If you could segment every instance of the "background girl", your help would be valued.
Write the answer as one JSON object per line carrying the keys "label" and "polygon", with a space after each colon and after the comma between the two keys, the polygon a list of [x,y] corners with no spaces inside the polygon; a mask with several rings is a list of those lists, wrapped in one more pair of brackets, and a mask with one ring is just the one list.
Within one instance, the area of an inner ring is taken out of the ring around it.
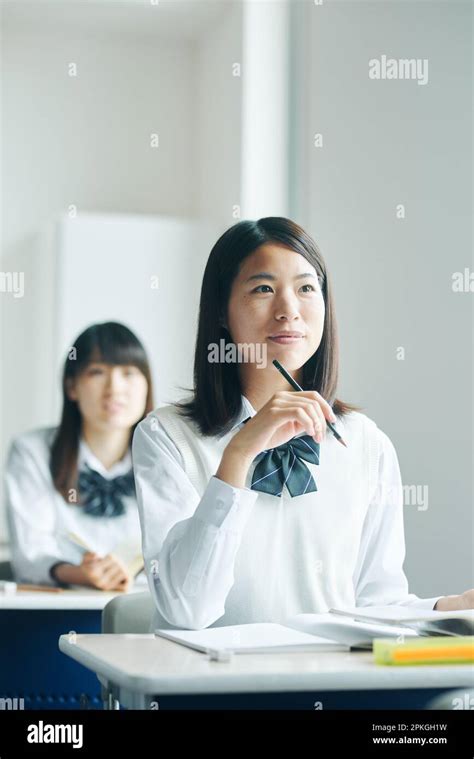
{"label": "background girl", "polygon": [[[113,552],[115,547],[126,542],[131,550],[140,550],[141,536],[133,478],[130,445],[135,426],[153,407],[152,381],[147,356],[138,338],[124,325],[113,322],[91,325],[76,340],[65,361],[63,376],[63,409],[59,426],[31,431],[16,438],[11,445],[6,472],[7,515],[10,532],[13,570],[16,580],[38,583],[80,584],[107,590],[127,590],[132,579],[125,564]],[[68,538],[69,532],[76,535],[92,550],[83,553]]]}

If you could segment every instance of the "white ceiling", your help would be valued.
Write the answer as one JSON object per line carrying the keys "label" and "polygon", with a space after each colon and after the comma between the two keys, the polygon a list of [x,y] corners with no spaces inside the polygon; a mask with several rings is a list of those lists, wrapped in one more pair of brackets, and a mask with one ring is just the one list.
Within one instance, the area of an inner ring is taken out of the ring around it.
{"label": "white ceiling", "polygon": [[67,31],[101,37],[122,36],[149,39],[165,39],[196,40],[211,32],[221,18],[229,11],[232,0],[158,0],[157,5],[155,0],[0,0],[1,14],[1,35],[12,33],[42,33]]}

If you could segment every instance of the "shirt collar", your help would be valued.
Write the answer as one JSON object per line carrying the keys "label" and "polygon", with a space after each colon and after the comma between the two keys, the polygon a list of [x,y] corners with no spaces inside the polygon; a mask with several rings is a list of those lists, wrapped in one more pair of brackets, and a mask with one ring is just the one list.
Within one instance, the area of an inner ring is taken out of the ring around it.
{"label": "shirt collar", "polygon": [[247,418],[252,417],[257,413],[253,407],[248,399],[243,395],[241,395],[241,409],[237,418],[231,430],[232,431],[243,424],[243,423]]}
{"label": "shirt collar", "polygon": [[130,448],[127,451],[124,457],[113,465],[110,469],[106,469],[105,467],[92,451],[82,436],[79,443],[78,462],[78,469],[81,470],[86,464],[100,474],[106,479],[110,479],[128,473],[132,468],[132,460]]}

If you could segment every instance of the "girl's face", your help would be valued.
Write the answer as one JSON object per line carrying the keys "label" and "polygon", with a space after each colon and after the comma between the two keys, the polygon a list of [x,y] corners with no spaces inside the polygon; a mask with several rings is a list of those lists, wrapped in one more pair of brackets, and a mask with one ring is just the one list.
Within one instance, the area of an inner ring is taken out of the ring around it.
{"label": "girl's face", "polygon": [[[301,368],[319,347],[324,327],[325,307],[323,296],[314,267],[301,255],[279,244],[265,243],[244,260],[239,273],[233,283],[228,305],[228,329],[234,343],[262,343],[266,345],[268,366],[276,357],[289,371]],[[286,337],[276,338],[276,334],[289,332]]]}
{"label": "girl's face", "polygon": [[83,421],[91,428],[103,431],[131,428],[136,422],[142,418],[146,404],[148,385],[146,378],[137,367],[124,365],[110,365],[99,361],[90,363],[68,387],[68,398],[77,401]]}

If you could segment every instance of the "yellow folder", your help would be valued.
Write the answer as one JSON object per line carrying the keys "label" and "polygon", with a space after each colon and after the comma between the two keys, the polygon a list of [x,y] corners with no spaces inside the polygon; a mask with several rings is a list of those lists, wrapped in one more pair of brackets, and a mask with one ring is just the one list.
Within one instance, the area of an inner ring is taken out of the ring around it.
{"label": "yellow folder", "polygon": [[385,665],[458,664],[474,662],[474,636],[429,636],[431,637],[412,638],[401,643],[391,638],[374,638],[373,643],[373,652],[375,663]]}

